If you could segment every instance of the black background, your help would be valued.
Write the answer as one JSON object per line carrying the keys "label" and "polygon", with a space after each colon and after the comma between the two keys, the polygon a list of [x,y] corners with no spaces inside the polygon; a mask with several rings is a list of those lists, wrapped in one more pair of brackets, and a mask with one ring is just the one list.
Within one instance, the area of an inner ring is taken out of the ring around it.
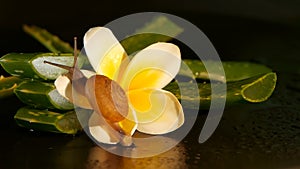
{"label": "black background", "polygon": [[[93,26],[103,25],[122,16],[138,12],[163,12],[177,15],[195,24],[208,35],[211,40],[218,45],[220,40],[225,41],[236,36],[246,36],[243,34],[255,34],[262,29],[271,30],[277,28],[289,26],[297,28],[300,26],[299,22],[300,14],[299,8],[300,6],[300,1],[268,0],[260,0],[248,1],[230,0],[226,1],[218,0],[205,1],[197,0],[176,1],[166,0],[136,1],[93,1],[89,0],[83,1],[74,1],[54,0],[50,1],[28,0],[26,1],[4,0],[0,2],[1,48],[1,54],[13,51],[35,51],[40,46],[24,36],[22,36],[21,24],[34,24],[48,29],[49,31],[59,35],[66,41],[72,41],[74,35],[81,37],[88,29]],[[241,39],[238,43],[242,43],[248,39]],[[274,37],[278,33],[274,31]],[[223,49],[218,49],[221,53]],[[221,48],[224,44],[220,44]]]}

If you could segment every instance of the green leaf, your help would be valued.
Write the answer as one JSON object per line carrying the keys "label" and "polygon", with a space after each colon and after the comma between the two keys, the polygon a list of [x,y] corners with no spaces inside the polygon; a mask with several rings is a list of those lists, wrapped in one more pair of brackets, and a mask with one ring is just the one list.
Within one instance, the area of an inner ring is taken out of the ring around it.
{"label": "green leaf", "polygon": [[[73,66],[74,58],[71,53],[63,53],[59,54],[53,53],[8,53],[0,58],[0,63],[6,72],[14,76],[18,76],[28,78],[41,79],[48,80],[52,80],[56,79],[59,75],[67,73],[68,71],[64,69],[48,64],[43,63],[45,60],[50,62],[57,63],[63,65],[69,66]],[[85,59],[78,58],[78,66],[80,67],[83,63]]]}
{"label": "green leaf", "polygon": [[22,82],[22,79],[21,79],[17,77],[12,76],[8,77],[5,77],[1,75],[0,78],[0,99],[13,95],[14,92],[13,91],[18,85],[18,84]]}
{"label": "green leaf", "polygon": [[[196,79],[197,78],[207,80],[211,79],[212,80],[224,82],[228,82],[238,81],[264,74],[271,72],[272,72],[272,70],[264,65],[255,63],[247,62],[226,61],[222,62],[223,67],[226,77],[226,81],[225,81],[225,77],[221,76],[219,72],[223,71],[222,70],[222,67],[220,67],[218,62],[210,60],[206,61],[205,60],[205,65],[209,67],[213,70],[210,74],[207,71],[204,65],[204,63],[199,60],[184,60],[185,64],[191,69]],[[181,70],[178,74],[184,75],[186,74],[185,70]]]}
{"label": "green leaf", "polygon": [[[165,42],[170,40],[178,35],[183,32],[183,28],[182,28],[173,22],[168,18],[164,16],[154,17],[149,23],[145,23],[143,27],[136,30],[133,36],[128,37],[121,42],[128,55],[129,55],[144,48],[153,43],[158,42]],[[45,29],[39,27],[34,25],[31,26],[27,25],[23,25],[23,30],[37,40],[42,44],[49,50],[54,53],[73,53],[73,47],[68,43],[62,40],[57,36],[52,34]],[[157,34],[158,31],[161,34]]]}
{"label": "green leaf", "polygon": [[[150,45],[157,42],[164,42],[168,41],[172,39],[178,35],[183,32],[183,28],[182,28],[176,24],[166,17],[164,16],[161,16],[153,18],[153,20],[148,23],[145,24],[143,28],[137,29],[133,36],[129,36],[129,37],[121,41],[121,43],[128,55],[130,55],[137,51],[141,50]],[[160,34],[156,33],[159,32]]]}
{"label": "green leaf", "polygon": [[[234,81],[227,83],[226,98],[226,105],[231,105],[238,102],[244,101],[256,103],[266,101],[272,94],[275,88],[277,79],[275,73],[271,72],[266,74],[257,76],[242,80],[238,81]],[[180,100],[189,103],[187,108],[193,108],[200,103],[200,109],[209,109],[209,107],[213,96],[217,100],[225,99],[224,95],[218,93],[224,93],[224,91],[221,91],[217,88],[221,88],[222,82],[214,83],[198,83],[199,93],[199,98],[190,98],[193,94],[190,92],[196,92],[190,90],[189,86],[192,85],[188,82],[180,82],[180,89],[183,91],[180,91],[177,82],[172,82],[163,89],[170,91]],[[217,92],[212,94],[211,91],[211,86],[213,85]],[[187,95],[181,95],[181,93],[185,93]]]}
{"label": "green leaf", "polygon": [[277,79],[277,75],[274,73],[269,73],[263,76],[251,83],[246,85],[242,86],[242,90],[241,93],[244,99],[250,102],[261,102],[267,100],[271,95],[275,88]]}
{"label": "green leaf", "polygon": [[26,104],[37,108],[48,109],[49,109],[70,110],[74,108],[73,104],[69,102],[69,101],[59,94],[55,87],[53,83],[49,83],[37,81],[28,80],[21,83],[14,91],[16,95],[22,102]]}
{"label": "green leaf", "polygon": [[35,109],[28,107],[23,107],[18,110],[14,117],[15,120],[18,125],[26,128],[35,130],[51,132],[60,133],[72,134],[76,134],[77,132],[82,130],[81,126],[78,120],[77,121],[76,113],[75,111],[71,111],[64,113],[60,113],[52,111],[46,110],[41,110]]}
{"label": "green leaf", "polygon": [[23,25],[23,30],[30,35],[40,42],[42,44],[50,51],[54,53],[73,53],[73,47],[68,43],[63,41],[57,36],[52,34],[45,29],[35,26]]}

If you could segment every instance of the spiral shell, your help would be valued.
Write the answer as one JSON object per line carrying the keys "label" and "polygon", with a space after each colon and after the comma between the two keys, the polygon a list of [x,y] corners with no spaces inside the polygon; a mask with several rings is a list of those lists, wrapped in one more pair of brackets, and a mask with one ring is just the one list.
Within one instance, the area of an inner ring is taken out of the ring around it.
{"label": "spiral shell", "polygon": [[103,117],[108,121],[113,123],[118,122],[122,120],[127,116],[129,108],[128,104],[128,100],[125,92],[119,84],[105,76],[101,75],[94,75],[87,80],[85,87],[86,93],[89,99],[90,103],[95,111],[102,114]]}

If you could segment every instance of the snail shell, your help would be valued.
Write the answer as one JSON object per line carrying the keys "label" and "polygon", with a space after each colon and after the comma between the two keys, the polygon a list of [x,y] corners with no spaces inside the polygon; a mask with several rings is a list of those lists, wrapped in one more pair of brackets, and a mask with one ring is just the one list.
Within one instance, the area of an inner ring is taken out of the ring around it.
{"label": "snail shell", "polygon": [[119,84],[107,77],[102,75],[94,75],[88,79],[85,86],[86,94],[89,99],[90,103],[95,111],[102,114],[103,117],[108,121],[113,123],[118,122],[124,119],[127,115],[129,110],[128,101],[127,97],[125,92]]}

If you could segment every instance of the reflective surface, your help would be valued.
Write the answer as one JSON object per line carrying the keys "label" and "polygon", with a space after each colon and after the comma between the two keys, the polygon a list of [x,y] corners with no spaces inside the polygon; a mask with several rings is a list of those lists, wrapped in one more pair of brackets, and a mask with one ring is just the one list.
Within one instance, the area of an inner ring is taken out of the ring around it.
{"label": "reflective surface", "polygon": [[[84,133],[74,136],[60,134],[42,133],[19,128],[14,122],[13,117],[16,110],[23,105],[14,96],[0,101],[1,110],[0,117],[1,148],[0,161],[0,168],[26,168],[30,169],[39,168],[60,169],[79,168],[159,168],[199,168],[204,169],[219,168],[244,169],[271,168],[300,168],[300,79],[300,70],[299,66],[300,60],[300,30],[297,25],[277,23],[273,21],[253,19],[246,17],[238,17],[209,14],[183,14],[192,20],[210,39],[218,51],[222,60],[251,61],[265,64],[278,73],[278,83],[275,92],[267,102],[257,104],[241,103],[226,108],[221,123],[211,138],[203,144],[198,143],[198,138],[203,124],[207,115],[207,111],[201,111],[191,132],[178,146],[165,153],[155,157],[140,159],[123,158],[109,153],[94,145]],[[37,43],[22,32],[21,28],[14,27],[14,29],[2,29],[1,35],[6,39],[1,42],[2,47],[1,55],[11,52],[26,52],[47,51]],[[82,33],[86,31],[79,24],[78,28],[69,26],[63,28],[61,33],[59,28],[52,27],[55,33],[71,40],[74,33]],[[88,26],[92,21],[83,26]],[[0,74],[5,74],[2,69]]]}

